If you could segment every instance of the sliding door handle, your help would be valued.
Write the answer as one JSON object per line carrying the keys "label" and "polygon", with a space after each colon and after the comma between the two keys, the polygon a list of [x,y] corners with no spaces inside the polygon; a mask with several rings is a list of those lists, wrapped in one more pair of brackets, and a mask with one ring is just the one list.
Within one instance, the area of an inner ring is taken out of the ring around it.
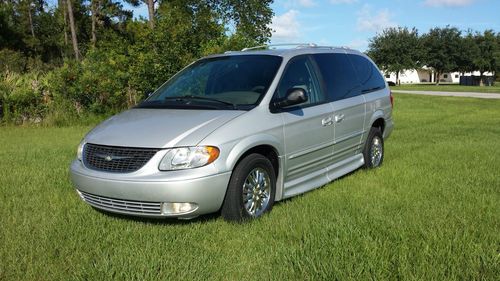
{"label": "sliding door handle", "polygon": [[341,115],[335,115],[335,116],[334,118],[336,123],[339,123],[343,121],[345,116],[344,114],[339,114]]}
{"label": "sliding door handle", "polygon": [[333,123],[333,121],[331,116],[327,117],[323,119],[322,118],[321,124],[322,122],[322,126],[326,126],[334,124]]}

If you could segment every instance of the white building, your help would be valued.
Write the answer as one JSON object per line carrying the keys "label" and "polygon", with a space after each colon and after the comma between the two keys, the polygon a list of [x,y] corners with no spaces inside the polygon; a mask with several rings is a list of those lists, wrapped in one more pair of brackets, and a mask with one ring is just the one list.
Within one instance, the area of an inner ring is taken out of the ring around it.
{"label": "white building", "polygon": [[[435,83],[437,78],[436,75],[437,75],[433,69],[425,67],[421,68],[422,69],[409,70],[399,73],[399,79],[401,84],[407,84],[430,83]],[[447,83],[459,83],[460,79],[461,73],[457,72],[453,72],[451,73],[446,73],[440,74],[439,81]],[[396,83],[396,73],[388,73],[382,72],[388,82]],[[463,76],[480,76],[479,71],[475,71],[471,73],[464,73]],[[485,76],[493,76],[493,73],[487,72],[486,71]]]}

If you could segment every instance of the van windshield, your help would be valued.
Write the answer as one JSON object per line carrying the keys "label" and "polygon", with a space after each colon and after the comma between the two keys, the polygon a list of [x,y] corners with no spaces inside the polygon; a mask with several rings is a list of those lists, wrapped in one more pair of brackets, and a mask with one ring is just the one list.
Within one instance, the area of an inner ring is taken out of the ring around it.
{"label": "van windshield", "polygon": [[194,63],[174,76],[137,107],[142,108],[223,109],[249,110],[257,105],[265,94],[274,78],[282,61],[281,57],[269,55],[236,55],[202,59]]}

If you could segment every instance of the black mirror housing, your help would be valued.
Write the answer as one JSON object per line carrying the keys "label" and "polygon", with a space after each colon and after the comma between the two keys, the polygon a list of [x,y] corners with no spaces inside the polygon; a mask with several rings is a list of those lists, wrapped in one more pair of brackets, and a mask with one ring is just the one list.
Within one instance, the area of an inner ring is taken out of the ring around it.
{"label": "black mirror housing", "polygon": [[275,108],[281,108],[299,104],[306,102],[309,99],[305,90],[301,88],[294,87],[294,88],[289,89],[285,98],[281,100],[275,102],[274,105]]}

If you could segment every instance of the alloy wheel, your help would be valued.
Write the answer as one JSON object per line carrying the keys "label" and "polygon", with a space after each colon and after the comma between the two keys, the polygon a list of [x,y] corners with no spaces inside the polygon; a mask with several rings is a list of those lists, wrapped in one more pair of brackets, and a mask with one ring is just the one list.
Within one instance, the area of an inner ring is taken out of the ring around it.
{"label": "alloy wheel", "polygon": [[264,169],[260,168],[254,168],[248,175],[245,180],[243,184],[243,204],[245,209],[250,216],[256,217],[261,215],[266,209],[269,203],[270,198],[271,194],[271,180],[268,174]]}

